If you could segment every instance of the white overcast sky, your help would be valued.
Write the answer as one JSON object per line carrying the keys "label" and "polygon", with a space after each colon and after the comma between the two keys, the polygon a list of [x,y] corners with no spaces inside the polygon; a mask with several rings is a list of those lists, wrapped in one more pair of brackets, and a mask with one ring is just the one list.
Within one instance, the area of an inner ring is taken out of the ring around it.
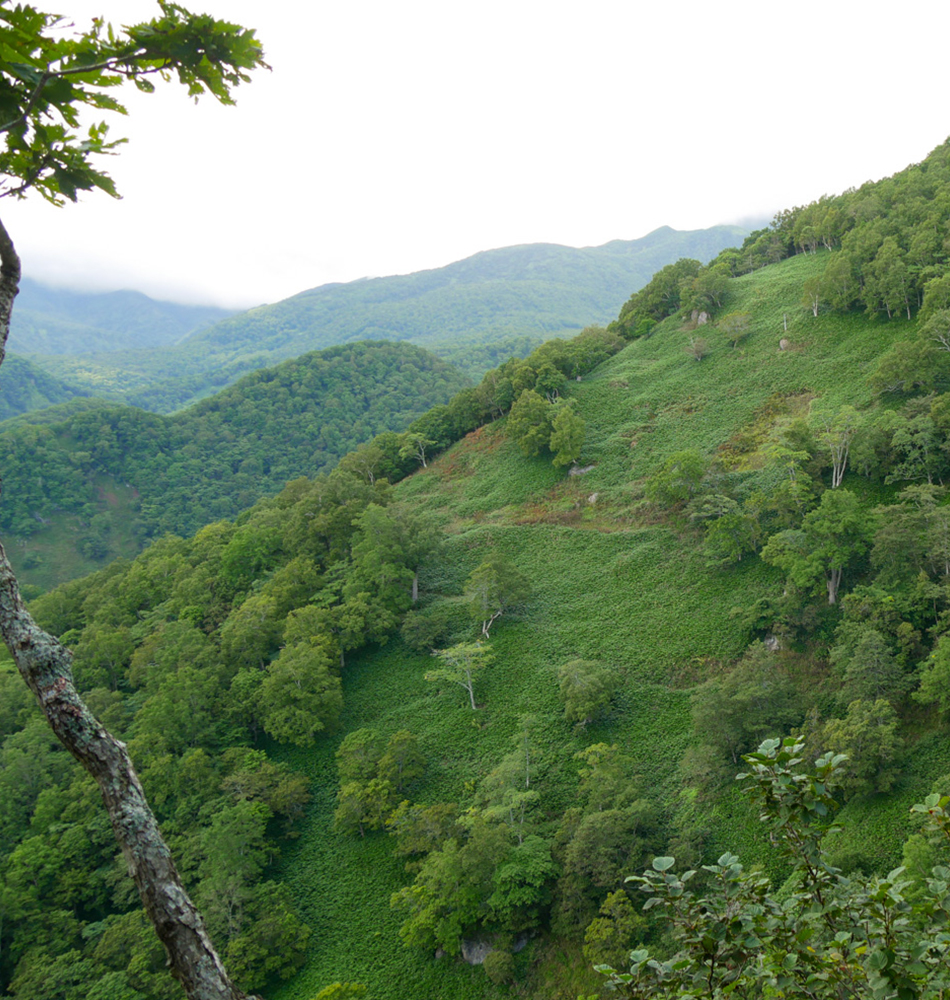
{"label": "white overcast sky", "polygon": [[[638,237],[663,224],[686,230],[758,217],[895,172],[923,157],[950,134],[946,76],[950,7],[945,1],[872,4],[855,0],[768,2],[559,0],[196,0],[185,5],[256,29],[272,69],[238,90],[238,106],[224,109],[208,98],[195,105],[171,83],[150,97],[127,92],[131,116],[114,120],[113,133],[131,139],[109,166],[124,199],[87,194],[79,205],[56,210],[37,199],[0,206],[29,276],[51,282],[101,289],[136,288],[158,297],[239,307],[271,302],[325,282],[433,268],[488,248],[540,241],[582,246]],[[63,0],[60,9],[82,25],[99,13],[119,25],[151,17],[159,8],[146,0]]]}

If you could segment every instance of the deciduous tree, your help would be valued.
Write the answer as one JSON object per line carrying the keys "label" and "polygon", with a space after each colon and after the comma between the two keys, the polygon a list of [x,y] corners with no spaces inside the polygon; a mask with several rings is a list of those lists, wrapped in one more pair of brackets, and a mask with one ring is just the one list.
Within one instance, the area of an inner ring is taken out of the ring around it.
{"label": "deciduous tree", "polygon": [[773,536],[762,550],[762,559],[784,570],[795,585],[806,591],[824,583],[830,605],[836,602],[844,570],[851,563],[865,554],[870,546],[874,525],[853,494],[844,489],[825,491],[818,508],[805,516],[800,530],[790,529]]}
{"label": "deciduous tree", "polygon": [[585,441],[586,422],[576,411],[569,401],[558,406],[551,427],[549,447],[554,454],[553,461],[554,466],[563,466],[576,464],[580,456]]}
{"label": "deciduous tree", "polygon": [[476,675],[492,663],[494,656],[489,645],[480,641],[459,644],[433,654],[439,659],[441,666],[426,673],[425,677],[427,681],[446,681],[460,686],[468,693],[472,710],[476,710],[474,695],[474,684]]}
{"label": "deciduous tree", "polygon": [[494,622],[512,607],[526,601],[531,591],[530,581],[512,564],[500,555],[494,553],[473,570],[466,583],[465,592],[473,619],[481,624],[481,632],[487,641]]}

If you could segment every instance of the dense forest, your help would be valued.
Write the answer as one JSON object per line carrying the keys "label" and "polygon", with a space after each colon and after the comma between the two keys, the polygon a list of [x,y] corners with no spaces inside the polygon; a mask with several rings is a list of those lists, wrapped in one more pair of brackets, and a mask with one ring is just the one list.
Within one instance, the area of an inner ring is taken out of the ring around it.
{"label": "dense forest", "polygon": [[38,411],[77,398],[84,398],[90,395],[88,391],[70,386],[20,356],[13,355],[6,358],[0,379],[0,420],[5,420],[30,411]]}
{"label": "dense forest", "polygon": [[[435,270],[321,286],[272,305],[259,307],[224,320],[160,350],[101,349],[96,353],[34,357],[44,370],[78,390],[116,398],[153,412],[170,413],[230,384],[248,372],[312,350],[367,339],[410,340],[450,362],[474,380],[511,355],[524,356],[545,339],[563,333],[571,336],[587,325],[612,319],[631,289],[642,286],[657,268],[685,254],[708,260],[746,230],[723,226],[682,233],[664,227],[639,239],[580,249],[549,244],[534,244],[490,250]],[[152,307],[137,321],[150,331]]]}
{"label": "dense forest", "polygon": [[[277,492],[287,480],[331,466],[354,447],[383,431],[403,430],[433,405],[445,402],[466,383],[454,369],[414,345],[366,342],[312,353],[247,376],[235,385],[175,416],[164,417],[126,406],[103,406],[81,401],[18,418],[0,427],[0,462],[5,470],[1,530],[20,541],[14,557],[27,578],[56,583],[117,553],[134,554],[151,538],[169,532],[188,535],[213,520],[235,516],[262,496]],[[79,558],[65,563],[62,547],[69,546]],[[53,566],[46,539],[60,550]]]}
{"label": "dense forest", "polygon": [[[296,480],[232,519],[157,540],[141,555],[50,591],[32,604],[39,621],[76,651],[75,680],[99,716],[126,741],[217,941],[242,984],[282,998],[595,997],[612,985],[626,997],[691,996],[700,988],[754,996],[935,996],[945,987],[947,942],[932,929],[947,915],[950,659],[950,389],[947,376],[950,143],[895,177],[787,213],[706,267],[689,258],[661,269],[607,330],[595,327],[502,364],[413,422],[403,436],[385,432],[346,455],[331,473]],[[4,683],[0,776],[0,982],[16,998],[92,996],[175,996],[118,868],[99,805],[10,672]]]}

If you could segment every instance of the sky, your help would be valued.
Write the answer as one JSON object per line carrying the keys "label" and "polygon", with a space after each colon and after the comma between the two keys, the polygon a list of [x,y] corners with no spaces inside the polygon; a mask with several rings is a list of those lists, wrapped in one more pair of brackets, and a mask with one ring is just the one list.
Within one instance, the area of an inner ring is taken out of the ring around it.
{"label": "sky", "polygon": [[[493,247],[539,242],[586,246],[642,236],[662,225],[688,230],[754,219],[891,174],[921,159],[950,135],[945,69],[950,7],[944,0],[875,6],[855,0],[649,3],[638,0],[437,0],[198,0],[184,5],[256,29],[272,68],[236,91],[236,107],[221,107],[208,97],[195,105],[175,83],[150,96],[126,91],[130,116],[112,121],[112,133],[130,140],[108,166],[124,198],[117,202],[98,192],[57,210],[38,198],[0,203],[0,215],[19,249],[26,275],[45,282],[99,290],[133,288],[159,298],[240,308],[275,301],[323,283],[437,267]],[[63,0],[60,9],[82,27],[98,14],[118,25],[149,19],[159,8],[146,0]]]}

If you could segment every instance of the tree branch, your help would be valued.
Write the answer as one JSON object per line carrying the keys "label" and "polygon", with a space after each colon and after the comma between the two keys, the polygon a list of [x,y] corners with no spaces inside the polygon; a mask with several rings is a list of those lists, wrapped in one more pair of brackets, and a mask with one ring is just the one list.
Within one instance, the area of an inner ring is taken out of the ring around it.
{"label": "tree branch", "polygon": [[31,112],[35,106],[43,89],[50,78],[48,70],[41,75],[40,79],[29,98],[22,113],[19,116],[0,126],[0,134],[5,133],[18,124],[25,122]]}
{"label": "tree branch", "polygon": [[[184,888],[123,743],[111,736],[91,714],[74,687],[71,670],[72,653],[37,625],[23,605],[16,578],[0,544],[0,633],[27,685],[32,690],[55,735],[98,783],[116,837],[141,897],[143,906],[168,954],[172,975],[180,982],[190,1000],[246,1000],[246,995],[232,984],[204,928],[202,918]],[[5,226],[0,221],[0,356],[2,360],[20,275],[20,261]]]}

